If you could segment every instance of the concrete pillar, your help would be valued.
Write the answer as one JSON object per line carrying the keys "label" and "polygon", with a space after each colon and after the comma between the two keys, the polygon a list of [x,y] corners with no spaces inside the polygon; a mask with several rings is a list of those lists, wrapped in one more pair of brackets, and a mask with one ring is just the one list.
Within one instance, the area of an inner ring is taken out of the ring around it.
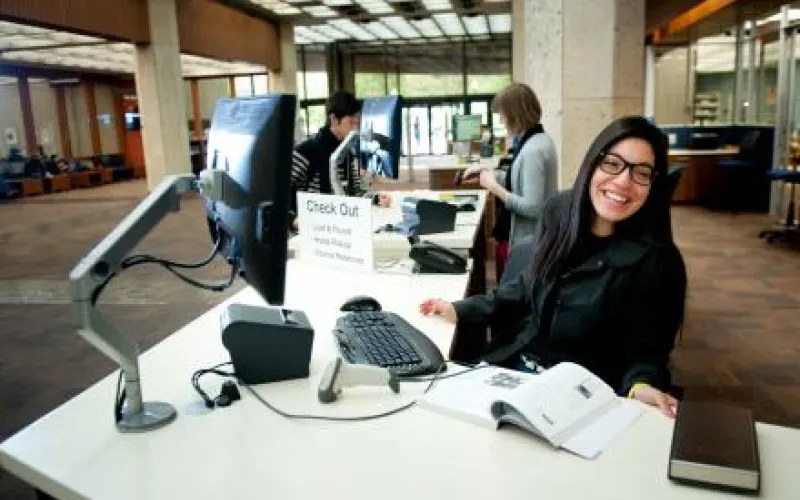
{"label": "concrete pillar", "polygon": [[278,72],[274,71],[269,73],[270,88],[271,92],[276,92],[293,94],[297,94],[297,73],[298,69],[297,52],[294,42],[293,28],[293,24],[289,23],[282,23],[279,25],[280,39],[281,63],[281,70]]}
{"label": "concrete pillar", "polygon": [[135,59],[135,80],[142,126],[142,134],[148,185],[150,191],[168,175],[191,172],[189,136],[186,115],[185,85],[182,78],[178,34],[176,0],[147,0],[151,42],[148,46],[136,46]]}
{"label": "concrete pillar", "polygon": [[638,0],[594,0],[590,2],[574,0],[513,0],[513,79],[529,84],[538,95],[543,109],[542,124],[555,141],[559,154],[559,186],[563,188],[571,185],[591,141],[604,126],[617,117],[643,113],[644,73],[645,2]]}

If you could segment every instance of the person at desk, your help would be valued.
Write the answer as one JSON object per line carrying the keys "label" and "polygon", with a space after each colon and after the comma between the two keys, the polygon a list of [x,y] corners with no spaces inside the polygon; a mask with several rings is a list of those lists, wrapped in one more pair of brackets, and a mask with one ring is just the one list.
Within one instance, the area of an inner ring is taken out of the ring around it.
{"label": "person at desk", "polygon": [[[300,191],[316,193],[333,194],[333,188],[331,184],[329,160],[331,156],[349,133],[359,127],[361,104],[350,92],[340,91],[331,96],[326,105],[327,122],[317,133],[295,147],[291,171],[292,205],[296,214],[296,193]],[[354,158],[350,158],[338,166],[339,179],[350,196],[370,196],[376,204],[387,208],[391,203],[391,197],[383,193],[373,194],[362,183],[362,174]]]}
{"label": "person at desk", "polygon": [[469,183],[470,177],[495,196],[497,200],[497,213],[493,234],[497,244],[495,253],[498,283],[503,272],[510,248],[532,235],[547,198],[557,189],[557,156],[554,143],[541,124],[541,105],[536,95],[530,87],[521,83],[512,83],[495,96],[493,106],[513,139],[511,155],[498,166],[509,165],[505,170],[501,168],[493,170],[487,165],[471,167],[465,171],[464,177]]}
{"label": "person at desk", "polygon": [[672,386],[668,363],[676,335],[683,322],[686,290],[686,273],[683,259],[671,236],[667,187],[667,144],[662,132],[641,117],[626,117],[609,124],[590,145],[572,188],[549,198],[532,246],[528,268],[517,280],[495,288],[491,292],[452,303],[438,299],[429,299],[420,304],[420,313],[437,315],[463,326],[505,325],[481,356],[484,361],[523,370],[544,368],[565,360],[582,364],[622,394],[658,407],[665,415],[674,416],[677,402],[667,391]]}

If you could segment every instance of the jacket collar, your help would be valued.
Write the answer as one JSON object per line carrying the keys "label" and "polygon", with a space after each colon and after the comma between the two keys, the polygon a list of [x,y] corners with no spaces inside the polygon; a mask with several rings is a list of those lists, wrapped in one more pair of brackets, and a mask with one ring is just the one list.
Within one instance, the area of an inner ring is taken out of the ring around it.
{"label": "jacket collar", "polygon": [[321,127],[317,133],[316,138],[320,145],[331,151],[333,151],[338,147],[341,142],[331,131],[329,125],[324,125],[326,126]]}
{"label": "jacket collar", "polygon": [[635,240],[620,238],[613,238],[606,248],[602,251],[600,255],[586,261],[573,269],[573,272],[581,272],[605,267],[620,268],[630,267],[638,263],[646,254],[650,246],[647,242],[640,240]]}

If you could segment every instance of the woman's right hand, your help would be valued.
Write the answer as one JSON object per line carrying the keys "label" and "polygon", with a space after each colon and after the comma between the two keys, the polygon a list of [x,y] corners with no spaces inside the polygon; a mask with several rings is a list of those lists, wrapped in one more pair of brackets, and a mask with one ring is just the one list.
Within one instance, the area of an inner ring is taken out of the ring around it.
{"label": "woman's right hand", "polygon": [[472,165],[464,170],[462,176],[462,182],[467,183],[477,184],[480,178],[480,175],[483,170],[489,170],[489,167],[485,165]]}
{"label": "woman's right hand", "polygon": [[457,319],[456,311],[452,303],[441,299],[427,299],[420,304],[419,309],[423,315],[437,315],[442,317],[447,321],[454,324],[456,323]]}

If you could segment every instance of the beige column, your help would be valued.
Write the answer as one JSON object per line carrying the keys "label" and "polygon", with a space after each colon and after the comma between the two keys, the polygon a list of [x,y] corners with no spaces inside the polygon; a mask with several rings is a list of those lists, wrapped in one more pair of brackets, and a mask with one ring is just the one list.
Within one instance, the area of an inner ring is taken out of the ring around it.
{"label": "beige column", "polygon": [[270,72],[269,77],[269,84],[271,92],[279,92],[284,93],[297,94],[297,76],[298,66],[296,48],[294,43],[293,24],[289,23],[283,23],[279,24],[280,38],[281,62],[281,70],[278,72]]}
{"label": "beige column", "polygon": [[191,173],[188,127],[186,121],[185,85],[182,79],[178,35],[176,0],[147,0],[151,45],[137,46],[135,54],[135,80],[141,118],[143,143],[148,185],[150,191],[161,182],[166,175]]}
{"label": "beige column", "polygon": [[591,141],[604,126],[617,117],[643,113],[644,83],[644,45],[645,3],[640,0],[539,0],[535,1],[513,0],[513,75],[515,80],[529,84],[540,98],[543,110],[543,125],[556,143],[559,154],[559,186],[563,188],[571,185]]}

